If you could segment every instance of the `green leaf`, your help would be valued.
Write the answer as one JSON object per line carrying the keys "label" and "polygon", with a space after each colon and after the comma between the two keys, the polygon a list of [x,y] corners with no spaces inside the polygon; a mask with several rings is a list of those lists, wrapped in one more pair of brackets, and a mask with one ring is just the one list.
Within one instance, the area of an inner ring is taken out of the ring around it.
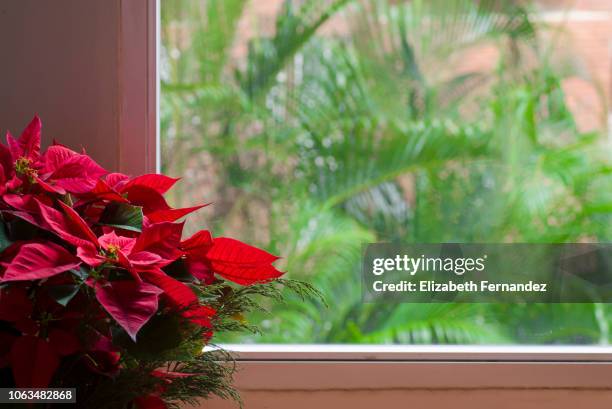
{"label": "green leaf", "polygon": [[196,281],[195,277],[191,274],[187,268],[185,261],[181,259],[177,259],[177,260],[167,266],[163,268],[163,271],[170,276],[180,281],[185,282],[194,282]]}
{"label": "green leaf", "polygon": [[75,284],[71,285],[61,285],[53,286],[49,287],[49,294],[59,305],[66,306],[74,296],[78,293],[80,286]]}
{"label": "green leaf", "polygon": [[124,203],[114,203],[106,207],[100,219],[99,224],[123,229],[132,231],[141,232],[143,220],[143,214],[142,207]]}
{"label": "green leaf", "polygon": [[285,1],[281,10],[278,14],[276,20],[276,34],[271,38],[258,38],[250,44],[246,71],[236,73],[242,87],[251,98],[260,97],[268,91],[277,75],[287,63],[315,34],[319,28],[351,0],[333,0],[329,1],[311,0],[296,7],[292,2]]}
{"label": "green leaf", "polygon": [[8,237],[4,223],[0,226],[0,252],[4,251],[4,250],[12,244],[12,242]]}
{"label": "green leaf", "polygon": [[81,282],[86,280],[89,276],[89,272],[86,268],[81,265],[78,270],[76,269],[70,270],[70,272],[78,278]]}
{"label": "green leaf", "polygon": [[138,334],[137,340],[135,343],[124,330],[120,328],[113,330],[113,342],[126,349],[130,355],[138,359],[149,360],[160,359],[160,357],[170,360],[178,360],[188,358],[190,348],[185,349],[184,340],[182,336],[181,318],[175,315],[170,316],[154,315],[142,328]]}

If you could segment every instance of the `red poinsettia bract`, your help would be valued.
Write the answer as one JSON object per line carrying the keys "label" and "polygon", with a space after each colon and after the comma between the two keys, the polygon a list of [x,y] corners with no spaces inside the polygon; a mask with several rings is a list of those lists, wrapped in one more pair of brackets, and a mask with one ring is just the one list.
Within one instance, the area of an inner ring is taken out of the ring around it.
{"label": "red poinsettia bract", "polygon": [[[139,332],[155,314],[175,314],[190,323],[204,327],[209,338],[215,310],[200,301],[191,285],[195,282],[205,286],[221,278],[242,285],[270,281],[284,274],[271,265],[279,258],[264,251],[230,238],[215,238],[205,229],[183,240],[183,223],[176,221],[204,206],[177,209],[170,207],[163,195],[179,180],[162,175],[150,174],[134,177],[106,171],[85,153],[78,153],[56,142],[41,153],[41,122],[36,116],[17,139],[7,132],[7,145],[0,144],[0,308],[0,367],[10,367],[16,387],[44,387],[50,384],[64,357],[81,358],[86,366],[97,373],[113,376],[121,370],[121,350],[113,340],[118,328],[136,342]],[[160,403],[160,399],[154,394],[136,399],[138,407]],[[170,265],[182,267],[182,274],[175,276],[167,271]]]}

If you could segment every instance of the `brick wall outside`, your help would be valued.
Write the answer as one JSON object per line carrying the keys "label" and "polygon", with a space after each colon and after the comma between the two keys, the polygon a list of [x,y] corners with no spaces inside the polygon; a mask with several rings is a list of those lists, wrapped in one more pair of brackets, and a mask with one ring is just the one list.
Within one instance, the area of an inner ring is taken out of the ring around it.
{"label": "brick wall outside", "polygon": [[[572,73],[563,83],[569,105],[575,115],[579,128],[585,131],[610,127],[607,123],[611,121],[612,71],[612,0],[536,0],[534,8],[538,16],[536,20],[542,24],[543,37],[553,49],[558,63],[570,67]],[[247,40],[257,33],[273,34],[274,28],[274,17],[282,5],[283,0],[251,0],[240,23],[240,37],[236,43],[233,51],[234,57],[245,56]],[[484,47],[470,53],[470,68],[486,68],[494,66],[498,53],[491,47]],[[341,18],[334,18],[320,30],[324,34],[345,33],[347,29],[345,21]]]}
{"label": "brick wall outside", "polygon": [[610,117],[612,86],[612,0],[591,0],[553,1],[547,0],[544,8],[545,12],[571,10],[567,15],[567,21],[558,23],[564,26],[567,34],[559,45],[567,50],[561,50],[575,55],[579,74],[565,81],[564,86],[570,106],[577,116],[578,123],[581,129],[589,130],[603,126]]}

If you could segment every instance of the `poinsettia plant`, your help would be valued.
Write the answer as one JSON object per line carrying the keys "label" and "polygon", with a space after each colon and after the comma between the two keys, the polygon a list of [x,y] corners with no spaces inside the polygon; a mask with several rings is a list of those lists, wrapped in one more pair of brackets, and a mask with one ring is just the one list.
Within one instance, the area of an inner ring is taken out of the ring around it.
{"label": "poinsettia plant", "polygon": [[41,153],[41,122],[36,116],[17,139],[7,132],[7,145],[0,144],[0,363],[2,385],[21,387],[77,387],[77,404],[86,407],[165,407],[213,393],[225,397],[234,395],[230,385],[232,368],[219,350],[203,352],[203,346],[210,343],[217,331],[248,328],[242,314],[258,305],[251,297],[256,294],[277,297],[280,291],[275,285],[289,283],[279,278],[283,273],[273,266],[278,257],[234,239],[214,236],[204,229],[184,239],[182,218],[203,206],[175,209],[168,204],[163,195],[179,180],[158,174],[150,174],[134,177],[106,171],[84,152],[78,153],[56,142]]}

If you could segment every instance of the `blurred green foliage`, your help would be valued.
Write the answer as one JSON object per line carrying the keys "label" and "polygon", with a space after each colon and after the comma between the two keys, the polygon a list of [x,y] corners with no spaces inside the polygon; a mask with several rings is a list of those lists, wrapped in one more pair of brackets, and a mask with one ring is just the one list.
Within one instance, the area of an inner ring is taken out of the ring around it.
{"label": "blurred green foliage", "polygon": [[539,36],[546,27],[533,23],[529,9],[509,1],[286,0],[273,18],[274,24],[255,20],[252,1],[240,0],[163,0],[162,5],[162,163],[164,173],[186,176],[171,198],[176,206],[213,201],[187,228],[210,227],[218,235],[226,231],[284,256],[281,265],[294,278],[308,281],[323,292],[329,305],[288,295],[287,302],[251,317],[264,331],[258,336],[228,336],[220,341],[314,343],[609,343],[610,306],[603,304],[542,305],[448,304],[369,305],[361,302],[360,263],[362,243],[378,241],[407,242],[548,242],[609,241],[612,235],[610,219],[612,208],[610,150],[603,132],[580,133],[566,102],[560,81],[572,73],[553,64],[554,47]]}

